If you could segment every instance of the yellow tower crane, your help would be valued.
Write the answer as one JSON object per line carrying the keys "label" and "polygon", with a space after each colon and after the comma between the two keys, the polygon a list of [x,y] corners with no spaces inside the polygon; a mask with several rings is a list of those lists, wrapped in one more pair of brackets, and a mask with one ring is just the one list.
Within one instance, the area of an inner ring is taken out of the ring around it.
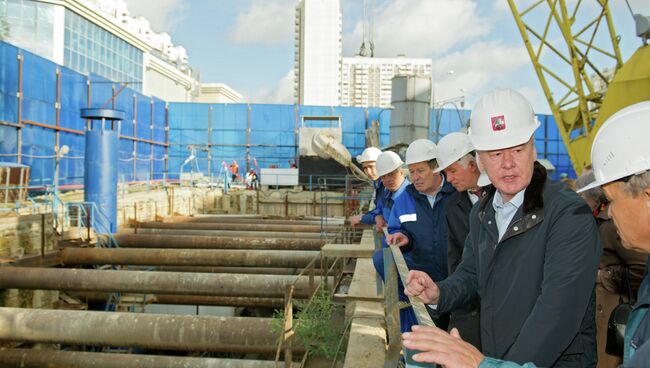
{"label": "yellow tower crane", "polygon": [[507,0],[519,30],[576,172],[580,174],[585,166],[590,164],[590,149],[596,133],[606,119],[621,108],[641,101],[650,100],[650,46],[646,45],[650,32],[647,17],[635,15],[637,34],[643,41],[641,47],[624,64],[619,47],[619,38],[615,32],[608,0],[534,0]]}

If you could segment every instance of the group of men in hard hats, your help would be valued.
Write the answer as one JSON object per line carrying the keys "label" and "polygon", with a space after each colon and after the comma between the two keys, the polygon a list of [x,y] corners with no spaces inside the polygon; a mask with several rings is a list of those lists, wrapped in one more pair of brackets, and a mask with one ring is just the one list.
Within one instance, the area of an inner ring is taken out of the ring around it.
{"label": "group of men in hard hats", "polygon": [[[405,158],[410,180],[404,177],[401,158],[394,152],[368,149],[358,158],[367,174],[375,181],[377,206],[374,212],[352,219],[353,224],[364,222],[389,227],[386,243],[400,246],[410,271],[405,285],[400,285],[400,297],[416,296],[425,303],[437,327],[418,326],[412,311],[407,308],[400,311],[406,366],[493,367],[541,366],[546,367],[593,367],[596,363],[594,286],[601,252],[601,241],[590,209],[581,197],[562,183],[549,180],[545,168],[537,162],[534,134],[539,125],[529,102],[515,90],[499,89],[483,95],[472,111],[468,133],[450,133],[437,144],[425,139],[416,140],[408,147]],[[610,212],[626,247],[650,252],[650,118],[650,102],[644,102],[624,109],[610,118],[600,130],[594,142],[592,159],[596,182],[591,186],[602,185],[610,203]],[[624,363],[625,367],[650,367],[650,316],[647,312],[650,301],[650,277],[647,272],[626,332]],[[373,258],[378,272],[383,275],[382,255],[379,251]],[[449,312],[453,329],[447,332]]]}

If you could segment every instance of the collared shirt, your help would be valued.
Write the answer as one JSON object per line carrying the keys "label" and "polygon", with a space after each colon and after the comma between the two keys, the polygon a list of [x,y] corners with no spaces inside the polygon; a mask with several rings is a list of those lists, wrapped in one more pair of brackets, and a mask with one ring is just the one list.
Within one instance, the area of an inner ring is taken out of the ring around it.
{"label": "collared shirt", "polygon": [[479,200],[480,199],[478,195],[475,194],[468,191],[467,194],[472,205],[476,204]]}
{"label": "collared shirt", "polygon": [[503,197],[497,189],[492,202],[492,205],[495,211],[495,219],[498,230],[499,240],[501,240],[519,207],[523,204],[525,189],[516,194],[511,200],[505,203],[503,201]]}
{"label": "collared shirt", "polygon": [[434,195],[431,195],[420,192],[418,193],[425,195],[427,198],[431,207],[432,208],[433,208],[435,203],[436,203],[436,199],[437,197],[445,183],[445,179],[443,175],[441,175],[441,182],[439,187]]}

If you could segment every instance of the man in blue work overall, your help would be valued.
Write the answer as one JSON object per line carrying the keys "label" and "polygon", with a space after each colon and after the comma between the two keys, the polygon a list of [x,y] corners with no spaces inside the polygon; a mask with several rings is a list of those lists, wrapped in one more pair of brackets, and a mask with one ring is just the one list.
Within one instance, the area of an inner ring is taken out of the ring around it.
{"label": "man in blue work overall", "polygon": [[374,225],[377,232],[381,232],[386,223],[382,214],[384,187],[383,183],[377,174],[376,163],[378,157],[382,151],[375,147],[367,147],[362,153],[362,154],[356,157],[357,162],[360,163],[365,174],[372,180],[373,188],[375,189],[374,198],[374,208],[366,213],[354,216],[350,218],[350,224],[354,227],[360,223]]}
{"label": "man in blue work overall", "polygon": [[[411,271],[407,280],[407,294],[420,297],[424,303],[443,311],[449,311],[465,306],[476,297],[480,298],[482,354],[522,364],[528,362],[545,367],[593,367],[596,361],[594,284],[602,249],[595,222],[587,205],[579,196],[561,183],[548,181],[544,167],[537,162],[533,135],[539,124],[528,101],[518,92],[511,90],[497,90],[484,95],[472,111],[469,136],[493,185],[486,196],[473,208],[470,217],[470,231],[466,241],[462,260],[455,273],[442,282],[435,283],[425,272]],[[419,350],[429,350],[429,345],[412,344],[413,335],[406,334],[404,346]]]}
{"label": "man in blue work overall", "polygon": [[[409,269],[424,271],[437,281],[443,280],[448,275],[447,253],[448,229],[445,214],[445,206],[449,198],[455,191],[451,184],[439,173],[434,172],[437,166],[436,159],[437,149],[435,144],[427,139],[419,139],[410,144],[406,152],[406,161],[412,183],[406,189],[406,193],[398,198],[393,206],[388,224],[388,230],[389,234],[386,240],[389,244],[394,244],[400,246]],[[417,323],[413,309],[409,307],[401,310],[401,323],[402,331],[410,331],[412,326]],[[429,312],[435,325],[445,329],[449,321],[449,314],[430,310]],[[407,367],[416,367],[413,361],[409,359],[409,351],[405,351]]]}
{"label": "man in blue work overall", "polygon": [[[382,217],[389,221],[393,205],[401,196],[405,195],[406,189],[410,182],[405,176],[402,168],[403,162],[399,156],[395,152],[389,151],[383,151],[377,159],[377,173],[380,177],[386,189],[382,201]],[[382,241],[383,245],[382,249],[373,253],[373,263],[376,270],[384,280],[385,278],[383,256],[383,252],[388,248],[384,238]],[[398,287],[398,292],[401,301],[408,300],[403,293],[403,288],[400,281]],[[404,313],[402,309],[400,316]]]}

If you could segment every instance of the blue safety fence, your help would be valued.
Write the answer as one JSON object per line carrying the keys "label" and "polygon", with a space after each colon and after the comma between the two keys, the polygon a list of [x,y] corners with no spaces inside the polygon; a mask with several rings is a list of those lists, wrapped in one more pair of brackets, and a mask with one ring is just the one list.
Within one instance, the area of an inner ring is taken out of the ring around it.
{"label": "blue safety fence", "polygon": [[30,166],[30,187],[47,187],[53,185],[55,176],[57,135],[60,147],[67,145],[70,150],[59,158],[59,185],[72,187],[83,186],[86,120],[80,117],[80,108],[101,107],[113,108],[126,112],[126,119],[121,122],[120,133],[121,137],[118,150],[120,176],[129,181],[157,180],[165,177],[166,111],[166,101],[143,95],[127,87],[93,74],[83,75],[4,42],[0,42],[0,161],[19,162]]}
{"label": "blue safety fence", "polygon": [[[59,160],[59,185],[73,187],[83,185],[86,119],[80,118],[80,109],[88,107],[109,107],[125,112],[126,118],[121,123],[118,149],[118,174],[121,181],[129,182],[179,178],[182,164],[193,155],[197,158],[182,168],[187,172],[199,170],[203,175],[216,177],[223,174],[224,166],[237,160],[241,176],[246,168],[259,169],[266,167],[286,168],[296,160],[299,145],[297,130],[302,125],[303,117],[334,117],[341,120],[343,142],[354,158],[365,148],[365,131],[376,120],[379,124],[381,147],[389,144],[391,108],[328,107],[295,105],[179,103],[166,101],[144,95],[134,90],[94,74],[84,75],[0,41],[0,161],[21,162],[31,167],[30,186],[45,187],[53,184],[56,158],[55,147],[58,134],[59,146],[68,145],[69,151]],[[535,135],[538,156],[549,160],[557,169],[554,178],[563,173],[576,177],[553,117],[549,115],[538,115],[542,125]],[[429,138],[435,141],[446,134],[466,126],[470,115],[470,110],[446,108],[431,110]],[[309,120],[308,126],[329,126],[330,120]]]}

